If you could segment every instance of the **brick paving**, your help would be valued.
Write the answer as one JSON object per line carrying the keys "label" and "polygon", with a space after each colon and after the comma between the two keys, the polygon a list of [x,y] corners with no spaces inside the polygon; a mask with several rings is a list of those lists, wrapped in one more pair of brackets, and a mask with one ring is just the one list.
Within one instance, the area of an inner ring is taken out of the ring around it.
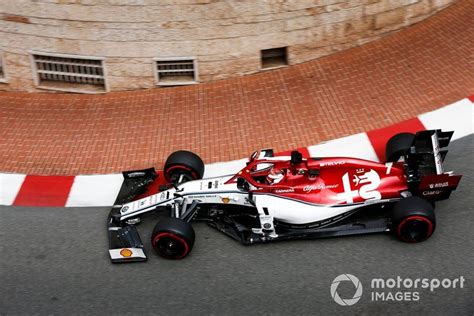
{"label": "brick paving", "polygon": [[279,151],[316,144],[323,141],[386,126],[474,94],[474,1],[461,0],[427,20],[374,42],[327,57],[298,65],[239,78],[192,86],[112,93],[99,95],[0,93],[0,171],[34,174],[68,174],[111,173],[133,168],[160,166],[171,151],[185,149],[199,153],[206,163],[242,158],[261,147],[271,147]]}

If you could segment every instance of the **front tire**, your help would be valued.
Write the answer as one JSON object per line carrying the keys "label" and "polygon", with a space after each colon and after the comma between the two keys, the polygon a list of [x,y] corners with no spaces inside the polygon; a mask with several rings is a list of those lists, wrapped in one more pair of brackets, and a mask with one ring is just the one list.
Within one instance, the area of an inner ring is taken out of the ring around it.
{"label": "front tire", "polygon": [[413,196],[402,200],[396,203],[393,209],[392,216],[392,220],[393,230],[398,239],[405,242],[413,243],[425,241],[432,235],[435,229],[435,215],[433,207],[431,203],[424,199],[419,197]]}
{"label": "front tire", "polygon": [[201,158],[197,155],[189,151],[176,151],[171,154],[167,159],[164,166],[164,175],[167,181],[170,183],[178,184],[193,180],[202,179],[204,172],[204,164]]}
{"label": "front tire", "polygon": [[195,239],[195,233],[193,227],[187,222],[179,218],[163,217],[158,221],[153,230],[151,240],[152,245],[156,252],[161,256],[168,259],[181,259],[187,256],[191,251],[193,247]]}
{"label": "front tire", "polygon": [[386,145],[386,162],[396,162],[403,156],[407,154],[409,150],[412,145],[415,138],[415,135],[411,133],[399,133],[390,138]]}

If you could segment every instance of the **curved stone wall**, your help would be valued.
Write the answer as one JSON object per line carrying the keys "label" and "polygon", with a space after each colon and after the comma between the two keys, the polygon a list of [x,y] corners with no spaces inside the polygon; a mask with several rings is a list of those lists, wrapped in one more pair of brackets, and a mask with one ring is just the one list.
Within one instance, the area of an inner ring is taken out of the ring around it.
{"label": "curved stone wall", "polygon": [[155,87],[154,58],[185,57],[195,57],[200,82],[211,81],[261,71],[261,50],[286,46],[288,64],[300,63],[374,40],[390,32],[422,20],[453,2],[454,0],[323,0],[316,1],[302,0],[88,0],[2,0],[0,7],[0,59],[3,55],[4,80],[0,84],[0,90],[37,91],[33,78],[31,52],[54,53],[99,57],[104,59],[108,91]]}

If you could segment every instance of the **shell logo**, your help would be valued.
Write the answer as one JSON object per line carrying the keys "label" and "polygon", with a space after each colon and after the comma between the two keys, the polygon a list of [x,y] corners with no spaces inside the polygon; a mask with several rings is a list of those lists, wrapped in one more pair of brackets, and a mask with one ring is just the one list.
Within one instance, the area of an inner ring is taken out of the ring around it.
{"label": "shell logo", "polygon": [[134,254],[133,253],[130,249],[126,248],[125,248],[120,251],[120,255],[123,257],[130,257]]}
{"label": "shell logo", "polygon": [[226,197],[222,197],[224,198],[221,198],[222,202],[226,204],[230,202],[230,198]]}

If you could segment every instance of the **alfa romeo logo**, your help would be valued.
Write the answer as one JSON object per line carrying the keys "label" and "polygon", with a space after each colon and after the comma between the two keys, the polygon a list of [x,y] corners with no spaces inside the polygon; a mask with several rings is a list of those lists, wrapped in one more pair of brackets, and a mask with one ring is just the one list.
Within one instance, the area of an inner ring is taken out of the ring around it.
{"label": "alfa romeo logo", "polygon": [[[351,274],[341,274],[334,279],[331,285],[330,291],[332,297],[336,303],[342,306],[350,306],[356,304],[360,299],[362,295],[362,285],[358,278]],[[351,281],[356,289],[354,294],[352,298],[345,299],[341,298],[337,292],[337,289],[340,283],[345,281]]]}

